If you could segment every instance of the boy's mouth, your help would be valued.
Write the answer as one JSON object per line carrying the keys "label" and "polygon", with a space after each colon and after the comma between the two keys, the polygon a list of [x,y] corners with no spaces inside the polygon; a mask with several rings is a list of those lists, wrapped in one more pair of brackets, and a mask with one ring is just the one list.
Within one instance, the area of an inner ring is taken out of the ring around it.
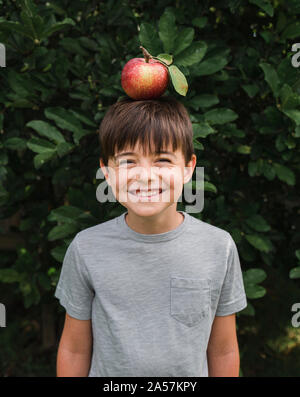
{"label": "boy's mouth", "polygon": [[161,189],[154,189],[144,190],[136,189],[138,190],[133,190],[129,191],[129,193],[135,196],[140,197],[144,197],[148,198],[152,197],[157,196],[163,193],[165,191],[160,188]]}

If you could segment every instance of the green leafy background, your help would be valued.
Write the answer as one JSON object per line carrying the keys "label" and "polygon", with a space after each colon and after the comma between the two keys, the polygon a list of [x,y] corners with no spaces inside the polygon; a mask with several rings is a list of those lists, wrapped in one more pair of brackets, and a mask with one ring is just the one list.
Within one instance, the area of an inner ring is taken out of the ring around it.
{"label": "green leafy background", "polygon": [[[108,107],[125,94],[121,86],[121,71],[127,61],[135,57],[142,57],[140,44],[153,55],[169,54],[186,78],[189,86],[186,96],[180,96],[170,84],[166,93],[176,96],[188,109],[193,125],[197,165],[205,168],[205,204],[202,213],[192,215],[230,232],[238,248],[249,306],[237,315],[237,323],[241,362],[240,376],[298,376],[300,369],[300,329],[291,325],[292,305],[300,300],[299,285],[300,270],[299,191],[300,87],[299,68],[291,66],[292,45],[300,39],[300,4],[298,0],[169,1],[165,0],[113,1],[64,0],[58,1],[0,1],[0,42],[6,45],[6,68],[0,68],[0,287],[0,300],[6,307],[6,328],[0,328],[0,376],[55,376],[55,360],[65,312],[53,295],[66,249],[76,233],[83,229],[114,218],[126,210],[118,203],[99,203],[96,198],[96,190],[99,184],[96,174],[99,167],[98,127]],[[184,200],[177,208],[185,210]]]}

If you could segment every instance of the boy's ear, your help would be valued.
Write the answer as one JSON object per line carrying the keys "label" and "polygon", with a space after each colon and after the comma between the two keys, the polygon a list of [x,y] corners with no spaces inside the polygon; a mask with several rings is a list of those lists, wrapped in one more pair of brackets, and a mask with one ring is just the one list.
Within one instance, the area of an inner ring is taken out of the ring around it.
{"label": "boy's ear", "polygon": [[109,171],[108,167],[104,165],[102,158],[100,158],[99,161],[100,167],[105,177],[105,178],[109,184]]}
{"label": "boy's ear", "polygon": [[194,169],[196,165],[196,155],[193,155],[191,159],[188,163],[184,168],[184,184],[188,182],[189,182],[192,177],[194,170]]}

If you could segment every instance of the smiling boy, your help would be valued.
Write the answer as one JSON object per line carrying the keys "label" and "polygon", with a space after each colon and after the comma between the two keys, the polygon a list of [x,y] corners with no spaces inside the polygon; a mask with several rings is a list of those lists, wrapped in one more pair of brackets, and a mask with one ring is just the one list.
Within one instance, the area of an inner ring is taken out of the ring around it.
{"label": "smiling boy", "polygon": [[57,376],[121,377],[148,376],[166,377],[239,376],[239,351],[236,332],[235,313],[245,308],[247,303],[237,248],[230,234],[226,231],[195,218],[184,211],[177,211],[177,203],[182,193],[183,185],[191,180],[196,163],[193,145],[193,132],[189,115],[182,104],[169,95],[155,100],[134,100],[127,98],[120,100],[109,108],[100,126],[99,133],[101,151],[100,162],[101,169],[118,202],[128,210],[122,215],[77,233],[67,250],[55,295],[66,310],[66,317],[57,355]]}

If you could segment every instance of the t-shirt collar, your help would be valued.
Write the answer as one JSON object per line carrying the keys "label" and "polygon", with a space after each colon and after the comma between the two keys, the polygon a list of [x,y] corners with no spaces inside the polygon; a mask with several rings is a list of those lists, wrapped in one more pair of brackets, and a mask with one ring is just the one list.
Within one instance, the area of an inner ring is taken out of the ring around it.
{"label": "t-shirt collar", "polygon": [[174,229],[167,232],[156,234],[145,234],[139,233],[130,228],[127,223],[125,219],[126,214],[129,212],[127,211],[115,219],[122,234],[122,235],[127,236],[138,241],[149,242],[159,242],[171,240],[176,238],[184,232],[190,219],[190,215],[184,211],[176,211],[183,214],[184,218],[181,224]]}

